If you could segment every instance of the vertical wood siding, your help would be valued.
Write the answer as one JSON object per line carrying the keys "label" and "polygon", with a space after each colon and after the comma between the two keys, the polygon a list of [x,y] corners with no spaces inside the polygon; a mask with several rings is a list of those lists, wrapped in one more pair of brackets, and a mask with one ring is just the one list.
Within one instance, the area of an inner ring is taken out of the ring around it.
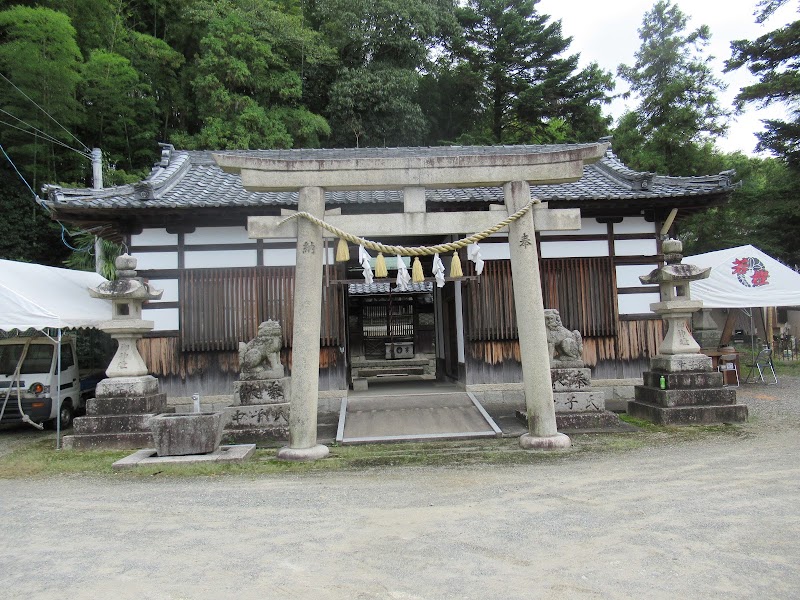
{"label": "vertical wood siding", "polygon": [[[239,342],[253,339],[261,322],[271,319],[281,322],[284,347],[291,347],[293,324],[294,267],[246,267],[217,269],[192,269],[180,271],[180,288],[181,349],[185,351],[213,351],[236,350]],[[321,345],[326,346],[340,345],[342,339],[343,291],[340,286],[323,287],[323,297],[321,331]]]}
{"label": "vertical wood siding", "polygon": [[[589,258],[541,259],[540,266],[544,307],[558,309],[563,322],[569,329],[578,329],[584,337],[614,336],[617,331],[616,291],[612,259],[606,257]],[[467,307],[468,339],[486,341],[517,339],[518,334],[514,302],[511,265],[509,260],[486,261],[480,281],[471,283],[467,288]]]}

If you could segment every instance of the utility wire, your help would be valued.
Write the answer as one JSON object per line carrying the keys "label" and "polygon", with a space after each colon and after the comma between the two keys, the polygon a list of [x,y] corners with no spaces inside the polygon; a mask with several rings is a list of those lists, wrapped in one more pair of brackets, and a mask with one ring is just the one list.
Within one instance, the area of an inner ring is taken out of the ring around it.
{"label": "utility wire", "polygon": [[87,152],[91,152],[90,148],[87,146],[71,132],[59,122],[42,107],[4,75],[0,72],[0,77],[6,81],[16,89],[21,94],[38,108],[54,122],[80,144]]}
{"label": "utility wire", "polygon": [[[43,138],[47,141],[78,153],[82,158],[91,159],[91,155],[87,154],[84,152],[74,148],[59,140],[45,134]],[[31,135],[35,135],[35,133],[6,121],[0,120],[0,124],[6,125],[8,127],[27,133]],[[0,108],[0,112],[4,112]]]}
{"label": "utility wire", "polygon": [[[66,239],[65,234],[73,237],[82,233],[87,233],[92,234],[92,231],[82,230],[74,232],[68,231],[64,224],[56,219],[56,221],[61,228],[61,240],[64,245],[71,250],[77,252],[86,252],[90,253],[93,248],[93,244],[89,244],[82,248],[77,248],[71,245]],[[50,209],[44,201],[38,196],[7,153],[1,143],[0,150],[19,177],[32,194],[35,200],[46,212],[50,213]]]}
{"label": "utility wire", "polygon": [[5,110],[0,108],[0,112],[7,115],[18,122],[28,127],[39,134],[45,139],[54,143],[59,144],[66,148],[70,149],[84,156],[91,157],[91,154],[78,150],[70,146],[65,142],[42,130],[11,113]]}

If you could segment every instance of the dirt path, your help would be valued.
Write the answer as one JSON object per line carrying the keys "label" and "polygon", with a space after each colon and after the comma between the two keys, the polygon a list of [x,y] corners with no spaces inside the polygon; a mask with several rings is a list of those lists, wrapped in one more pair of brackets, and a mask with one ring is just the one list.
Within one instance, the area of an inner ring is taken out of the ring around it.
{"label": "dirt path", "polygon": [[0,595],[12,598],[119,598],[128,599],[231,598],[387,599],[644,598],[800,598],[800,398],[800,380],[773,387],[749,387],[739,394],[751,407],[751,421],[739,436],[713,435],[678,444],[668,442],[629,451],[568,455],[534,465],[502,467],[492,465],[455,468],[393,468],[317,475],[180,480],[98,479],[80,477],[0,481],[4,526],[0,546]]}

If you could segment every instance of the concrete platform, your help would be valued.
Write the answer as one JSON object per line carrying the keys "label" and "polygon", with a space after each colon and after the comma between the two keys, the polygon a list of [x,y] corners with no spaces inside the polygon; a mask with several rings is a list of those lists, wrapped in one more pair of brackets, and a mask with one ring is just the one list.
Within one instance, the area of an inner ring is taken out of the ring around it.
{"label": "concrete platform", "polygon": [[241,462],[252,456],[256,447],[255,443],[238,445],[221,446],[215,451],[207,454],[158,457],[155,449],[142,449],[127,457],[113,463],[112,468],[116,470],[129,469],[141,466],[178,464],[192,464],[214,462]]}
{"label": "concrete platform", "polygon": [[438,390],[428,385],[428,393],[410,393],[393,386],[391,393],[380,395],[373,389],[371,393],[355,394],[343,399],[336,441],[343,444],[372,443],[378,442],[464,439],[486,437],[501,437],[502,431],[471,393],[465,392],[453,386],[440,386]]}

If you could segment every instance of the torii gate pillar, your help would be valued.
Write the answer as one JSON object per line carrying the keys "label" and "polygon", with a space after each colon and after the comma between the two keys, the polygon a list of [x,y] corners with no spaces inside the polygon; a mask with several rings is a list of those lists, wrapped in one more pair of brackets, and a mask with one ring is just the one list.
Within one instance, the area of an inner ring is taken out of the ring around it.
{"label": "torii gate pillar", "polygon": [[[584,162],[593,162],[603,157],[607,143],[546,147],[520,147],[366,149],[341,151],[335,156],[324,150],[271,151],[213,155],[218,165],[227,172],[240,173],[244,187],[252,191],[299,191],[299,208],[341,229],[362,237],[438,235],[472,233],[487,229],[531,201],[529,182],[562,183],[580,179]],[[297,237],[294,305],[293,362],[290,407],[290,444],[278,452],[278,457],[290,460],[314,460],[328,456],[328,448],[317,443],[318,368],[322,292],[323,230],[302,218],[284,222],[283,217],[249,217],[248,230],[250,238]],[[529,431],[519,439],[522,448],[551,449],[569,447],[570,439],[557,431],[549,368],[549,360],[535,236],[535,230],[580,229],[580,212],[576,209],[550,210],[540,205],[509,225],[509,240]],[[362,215],[324,215],[324,190],[381,190],[419,188],[467,188],[503,185],[507,211],[428,213],[417,202],[406,202],[406,212],[369,219]]]}

